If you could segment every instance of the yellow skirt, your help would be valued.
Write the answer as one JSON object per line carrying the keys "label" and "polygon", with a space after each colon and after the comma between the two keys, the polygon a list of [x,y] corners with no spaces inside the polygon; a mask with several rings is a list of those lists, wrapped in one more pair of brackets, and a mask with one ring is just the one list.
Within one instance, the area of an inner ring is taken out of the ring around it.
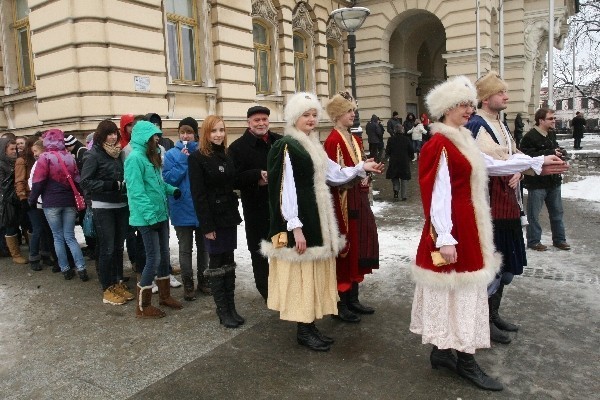
{"label": "yellow skirt", "polygon": [[297,262],[271,258],[269,262],[268,297],[267,305],[269,309],[279,311],[281,320],[308,323],[329,314],[337,315],[337,301],[338,301],[335,258]]}

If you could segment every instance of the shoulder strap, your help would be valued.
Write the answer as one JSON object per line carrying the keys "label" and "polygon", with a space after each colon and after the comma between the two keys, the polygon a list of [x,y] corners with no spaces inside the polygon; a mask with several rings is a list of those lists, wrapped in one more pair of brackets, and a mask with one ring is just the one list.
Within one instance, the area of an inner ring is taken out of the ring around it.
{"label": "shoulder strap", "polygon": [[74,193],[79,193],[79,192],[76,187],[70,174],[69,173],[67,168],[59,153],[55,151],[50,152],[53,154],[57,157],[57,159],[66,175],[66,177]]}

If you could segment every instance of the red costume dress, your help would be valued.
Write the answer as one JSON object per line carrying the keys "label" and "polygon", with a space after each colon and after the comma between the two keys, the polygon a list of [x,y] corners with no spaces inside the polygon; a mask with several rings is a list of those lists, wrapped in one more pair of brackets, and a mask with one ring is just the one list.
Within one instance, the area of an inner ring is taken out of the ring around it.
{"label": "red costume dress", "polygon": [[[335,212],[340,232],[346,236],[346,245],[336,259],[337,284],[339,292],[346,292],[350,290],[354,282],[358,283],[363,281],[365,274],[371,273],[373,269],[377,269],[379,264],[379,249],[375,219],[370,207],[368,198],[369,186],[363,186],[360,180],[356,180],[346,185],[331,188]],[[362,160],[364,155],[361,141],[356,139],[353,135],[343,135],[334,128],[324,143],[325,150],[329,158],[343,167],[355,166]]]}

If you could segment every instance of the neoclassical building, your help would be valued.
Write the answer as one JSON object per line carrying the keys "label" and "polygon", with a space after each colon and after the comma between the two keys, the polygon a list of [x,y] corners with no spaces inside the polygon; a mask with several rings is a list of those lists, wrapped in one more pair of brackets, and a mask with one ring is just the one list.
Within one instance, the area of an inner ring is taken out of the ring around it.
{"label": "neoclassical building", "polygon": [[[299,90],[313,91],[324,101],[332,94],[350,86],[349,63],[345,32],[341,31],[330,17],[332,9],[351,6],[351,1],[335,0],[0,0],[1,107],[0,130],[23,135],[54,126],[76,134],[93,130],[100,120],[128,113],[141,114],[156,112],[163,117],[164,127],[172,133],[181,118],[191,116],[200,119],[214,113],[224,116],[229,127],[238,132],[245,124],[245,110],[256,103],[268,106],[275,126],[282,126],[283,110],[287,97]],[[403,116],[408,112],[424,113],[423,97],[431,86],[451,75],[464,74],[476,79],[475,0],[364,0],[354,5],[370,8],[371,14],[356,35],[357,92],[362,119],[368,119],[372,113],[387,119],[395,109]],[[548,45],[548,0],[504,0],[504,75],[510,86],[509,118],[518,112],[531,115],[539,101],[540,86]],[[480,72],[498,68],[500,34],[498,0],[480,0]],[[567,18],[576,11],[578,0],[556,0],[553,45],[560,47],[567,30]]]}

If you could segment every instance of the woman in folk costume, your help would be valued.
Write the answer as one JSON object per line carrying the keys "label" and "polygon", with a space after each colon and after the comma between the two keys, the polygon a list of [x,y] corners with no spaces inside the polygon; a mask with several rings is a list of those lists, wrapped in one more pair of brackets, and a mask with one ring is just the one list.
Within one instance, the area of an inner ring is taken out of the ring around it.
{"label": "woman in folk costume", "polygon": [[[379,260],[379,246],[374,216],[371,210],[368,197],[370,181],[370,176],[362,179],[356,179],[344,185],[330,187],[338,226],[341,233],[346,236],[346,244],[336,259],[337,286],[340,299],[338,303],[338,313],[337,318],[346,322],[360,322],[360,314],[373,314],[375,309],[361,304],[358,299],[359,293],[359,283],[363,281],[365,274],[371,273],[373,268],[378,268]],[[349,131],[354,122],[356,104],[349,93],[342,92],[335,95],[325,107],[334,127],[324,143],[324,147],[328,157],[342,167],[353,167],[365,158],[361,140],[357,140]]]}
{"label": "woman in folk costume", "polygon": [[357,176],[366,177],[365,171],[381,173],[382,166],[371,160],[360,162],[354,167],[341,168],[327,157],[319,140],[319,135],[314,129],[322,112],[320,102],[314,94],[302,92],[294,95],[289,99],[284,112],[286,125],[284,137],[273,145],[268,156],[270,231],[271,242],[263,241],[260,249],[269,259],[269,274],[267,307],[279,311],[281,319],[297,322],[297,342],[316,351],[328,351],[333,340],[319,332],[314,323],[316,319],[328,314],[337,314],[337,301],[335,257],[344,246],[344,238],[339,234],[328,185],[340,185],[353,181]]}
{"label": "woman in folk costume", "polygon": [[[425,99],[432,118],[440,121],[431,125],[432,136],[425,146],[419,165],[419,178],[423,206],[426,219],[412,272],[416,285],[412,308],[410,330],[422,336],[422,342],[434,344],[430,359],[433,369],[443,366],[453,370],[479,387],[488,390],[503,390],[502,384],[484,373],[473,357],[477,348],[490,348],[490,333],[488,319],[487,286],[500,268],[500,257],[494,250],[491,217],[487,196],[488,175],[500,176],[532,168],[539,173],[545,160],[549,163],[548,171],[564,168],[557,157],[520,158],[503,161],[494,159],[480,152],[469,130],[464,127],[473,111],[476,100],[475,88],[466,77],[457,76],[433,88]],[[456,349],[458,362],[451,350]]]}

